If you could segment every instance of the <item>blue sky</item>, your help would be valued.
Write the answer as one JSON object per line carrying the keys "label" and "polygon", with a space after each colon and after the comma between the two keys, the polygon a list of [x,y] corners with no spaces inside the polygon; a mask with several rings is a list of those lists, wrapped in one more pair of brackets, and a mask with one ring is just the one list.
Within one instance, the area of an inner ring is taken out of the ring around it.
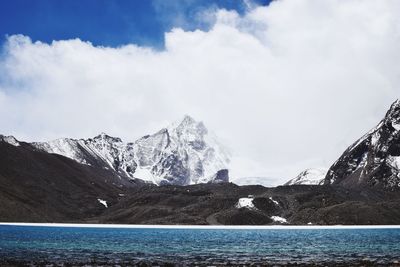
{"label": "blue sky", "polygon": [[[196,19],[196,14],[202,10],[212,8],[223,8],[236,11],[241,14],[247,9],[244,1],[240,0],[136,0],[129,1],[121,0],[88,0],[70,1],[34,0],[30,1],[22,0],[2,0],[0,4],[0,33],[2,43],[7,35],[20,34],[28,36],[34,41],[39,40],[45,42],[78,38],[85,41],[89,41],[96,45],[110,46],[114,47],[130,43],[158,48],[162,48],[164,41],[164,33],[174,27],[180,27],[186,30],[193,30],[197,28],[204,29],[208,26]],[[252,2],[258,4],[267,4],[269,0],[253,0]]]}

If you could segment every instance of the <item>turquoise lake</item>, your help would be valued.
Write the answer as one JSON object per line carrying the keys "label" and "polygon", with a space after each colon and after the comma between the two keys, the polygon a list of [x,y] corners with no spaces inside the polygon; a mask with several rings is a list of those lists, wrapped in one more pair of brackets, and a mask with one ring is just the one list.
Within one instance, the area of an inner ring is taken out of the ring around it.
{"label": "turquoise lake", "polygon": [[44,262],[135,262],[139,261],[192,263],[190,262],[209,263],[274,262],[278,263],[291,262],[346,262],[360,259],[381,262],[393,261],[400,258],[400,229],[162,229],[150,228],[142,229],[59,227],[25,226],[13,226],[1,225],[0,230],[0,258],[4,260]]}

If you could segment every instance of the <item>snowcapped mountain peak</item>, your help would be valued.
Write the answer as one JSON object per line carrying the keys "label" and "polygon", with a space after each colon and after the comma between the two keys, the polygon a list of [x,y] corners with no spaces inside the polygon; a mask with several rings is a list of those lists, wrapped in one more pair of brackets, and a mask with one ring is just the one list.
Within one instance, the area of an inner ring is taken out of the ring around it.
{"label": "snowcapped mountain peak", "polygon": [[199,183],[229,181],[227,168],[230,156],[217,140],[215,136],[208,131],[204,124],[185,114],[182,120],[158,131],[153,134],[144,136],[133,142],[125,143],[119,138],[102,133],[92,138],[79,140],[63,138],[52,141],[32,144],[37,148],[46,152],[60,154],[75,160],[80,163],[115,171],[122,177],[136,178],[158,184],[170,184],[183,185]]}
{"label": "snowcapped mountain peak", "polygon": [[[186,114],[182,120],[171,124],[171,125],[155,134],[143,137],[136,142],[136,155],[139,160],[139,168],[144,168],[150,171],[154,177],[159,178],[155,183],[163,184],[167,183],[178,184],[194,184],[207,182],[213,180],[218,171],[226,169],[229,162],[229,156],[213,135],[207,129],[203,123],[197,121]],[[224,173],[225,178],[222,180],[227,180],[228,175]]]}
{"label": "snowcapped mountain peak", "polygon": [[195,119],[188,115],[185,115],[183,119],[180,121],[172,123],[171,125],[167,127],[167,128],[170,133],[175,133],[180,136],[185,135],[193,135],[195,134],[203,136],[205,133],[206,135],[208,131],[204,124],[200,121],[196,121]]}
{"label": "snowcapped mountain peak", "polygon": [[389,114],[390,112],[391,111],[395,109],[399,110],[400,108],[400,99],[397,99],[396,101],[392,103],[390,110],[389,108]]}
{"label": "snowcapped mountain peak", "polygon": [[187,125],[196,124],[197,124],[197,122],[194,118],[187,114],[185,114],[182,121],[181,120],[181,124]]}
{"label": "snowcapped mountain peak", "polygon": [[386,121],[390,122],[391,126],[396,130],[394,131],[399,131],[400,129],[400,100],[396,100],[391,106],[385,117],[385,121]]}
{"label": "snowcapped mountain peak", "polygon": [[311,168],[303,171],[297,176],[286,183],[283,185],[318,185],[322,184],[326,175],[327,171],[327,169],[321,168]]}
{"label": "snowcapped mountain peak", "polygon": [[117,137],[113,137],[103,132],[98,135],[92,138],[94,140],[103,140],[109,142],[122,142],[122,140],[121,139]]}
{"label": "snowcapped mountain peak", "polygon": [[98,138],[104,139],[110,136],[108,135],[104,132],[101,132],[100,134],[94,137],[95,139]]}
{"label": "snowcapped mountain peak", "polygon": [[203,122],[199,122],[186,114],[182,121],[173,123],[167,128],[170,134],[172,139],[176,142],[184,144],[196,150],[203,150],[206,146],[207,140],[205,140],[205,136],[209,133]]}

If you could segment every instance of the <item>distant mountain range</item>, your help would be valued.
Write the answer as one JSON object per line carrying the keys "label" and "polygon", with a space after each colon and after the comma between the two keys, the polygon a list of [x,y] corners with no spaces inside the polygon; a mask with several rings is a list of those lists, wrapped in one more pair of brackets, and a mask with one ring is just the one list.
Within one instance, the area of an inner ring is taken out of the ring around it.
{"label": "distant mountain range", "polygon": [[[74,160],[79,163],[101,169],[111,170],[118,176],[122,178],[141,180],[159,185],[171,184],[178,185],[185,185],[212,182],[229,182],[229,176],[227,168],[230,159],[230,155],[213,134],[209,132],[202,122],[198,122],[189,116],[185,116],[182,121],[173,124],[151,135],[147,135],[133,142],[125,142],[117,137],[112,137],[104,133],[90,139],[78,139],[62,138],[47,142],[35,142],[30,144],[35,148],[45,152],[62,155]],[[2,140],[13,145],[19,145],[18,141],[12,136],[2,136]]]}
{"label": "distant mountain range", "polygon": [[[206,128],[203,124],[188,116],[154,134],[145,136],[133,142],[124,142],[119,138],[101,134],[93,138],[79,140],[66,138],[45,142],[26,143],[11,136],[0,136],[0,221],[118,223],[185,224],[389,224],[400,224],[400,101],[396,101],[379,124],[348,148],[328,170],[310,169],[304,171],[283,186],[268,188],[258,185],[238,186],[229,182],[228,168],[230,159],[229,153]],[[249,181],[261,179],[249,177]]]}

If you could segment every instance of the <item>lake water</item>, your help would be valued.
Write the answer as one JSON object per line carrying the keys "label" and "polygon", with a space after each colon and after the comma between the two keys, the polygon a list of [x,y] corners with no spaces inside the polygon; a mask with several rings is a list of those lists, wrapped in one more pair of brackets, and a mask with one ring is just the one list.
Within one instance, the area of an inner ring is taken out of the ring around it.
{"label": "lake water", "polygon": [[117,263],[146,261],[153,262],[198,263],[218,263],[222,264],[231,263],[267,262],[274,263],[296,262],[300,263],[321,262],[348,262],[361,259],[384,263],[400,260],[400,229],[154,229],[137,229],[62,227],[14,226],[0,225],[0,259],[17,261],[91,263],[100,262]]}

